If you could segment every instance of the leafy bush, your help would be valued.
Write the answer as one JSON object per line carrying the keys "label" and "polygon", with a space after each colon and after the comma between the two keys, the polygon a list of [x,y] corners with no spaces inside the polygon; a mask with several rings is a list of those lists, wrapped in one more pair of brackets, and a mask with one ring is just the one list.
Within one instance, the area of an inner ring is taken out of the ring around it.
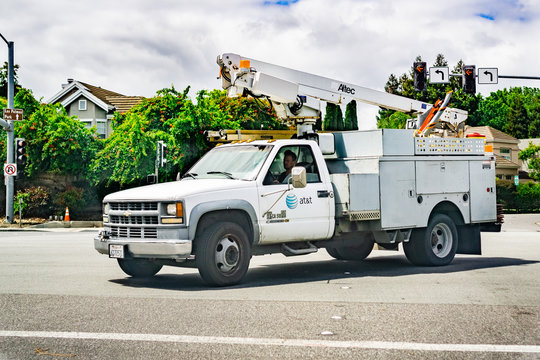
{"label": "leafy bush", "polygon": [[41,212],[39,210],[47,211],[46,207],[47,208],[49,204],[50,195],[50,191],[46,188],[41,186],[31,186],[21,191],[17,191],[14,202],[14,209],[15,213],[19,213],[19,210],[22,209],[23,215],[24,217],[27,212],[29,217]]}
{"label": "leafy bush", "polygon": [[58,213],[63,215],[66,207],[70,208],[70,212],[78,212],[81,208],[85,206],[84,195],[84,190],[80,188],[73,186],[69,186],[63,191],[58,193],[55,200],[55,211]]}
{"label": "leafy bush", "polygon": [[523,184],[521,184],[516,187],[513,182],[500,180],[497,180],[497,202],[503,204],[505,211],[516,212],[536,212],[540,211],[540,183],[530,182]]}

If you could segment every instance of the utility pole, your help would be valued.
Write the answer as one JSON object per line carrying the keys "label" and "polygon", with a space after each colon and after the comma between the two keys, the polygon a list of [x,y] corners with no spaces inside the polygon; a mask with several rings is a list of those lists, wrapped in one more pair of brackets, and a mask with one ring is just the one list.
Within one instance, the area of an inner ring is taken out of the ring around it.
{"label": "utility pole", "polygon": [[[8,46],[8,85],[7,102],[8,100],[7,109],[14,109],[14,42],[6,40],[7,39],[0,33],[0,37],[5,41]],[[6,194],[6,217],[5,221],[9,223],[13,223],[13,218],[14,210],[13,204],[14,192],[14,176],[5,176]],[[1,124],[7,132],[7,140],[6,144],[7,152],[6,162],[9,164],[14,164],[14,128],[13,121],[8,121],[2,120]]]}

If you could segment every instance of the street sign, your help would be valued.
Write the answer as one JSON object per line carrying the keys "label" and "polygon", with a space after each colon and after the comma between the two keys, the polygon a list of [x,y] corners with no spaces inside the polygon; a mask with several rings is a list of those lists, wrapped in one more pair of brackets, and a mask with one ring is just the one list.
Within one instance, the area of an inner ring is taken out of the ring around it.
{"label": "street sign", "polygon": [[497,84],[498,82],[498,68],[478,68],[478,84]]}
{"label": "street sign", "polygon": [[429,78],[430,84],[444,84],[449,83],[449,68],[447,67],[430,67],[429,70]]}
{"label": "street sign", "polygon": [[518,186],[519,184],[519,177],[520,176],[516,175],[514,177],[514,182],[515,186]]}
{"label": "street sign", "polygon": [[9,121],[22,121],[23,119],[23,110],[21,109],[11,109],[5,108],[3,111],[3,116],[4,120]]}
{"label": "street sign", "polygon": [[17,165],[15,164],[4,164],[4,175],[7,176],[16,176],[17,174]]}

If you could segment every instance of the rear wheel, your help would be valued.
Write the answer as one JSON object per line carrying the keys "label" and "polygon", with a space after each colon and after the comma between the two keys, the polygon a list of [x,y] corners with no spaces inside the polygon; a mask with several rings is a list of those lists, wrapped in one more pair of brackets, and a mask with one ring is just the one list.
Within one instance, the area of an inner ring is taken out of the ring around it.
{"label": "rear wheel", "polygon": [[239,283],[244,277],[248,269],[251,255],[248,237],[243,229],[238,224],[229,222],[220,222],[210,226],[197,235],[196,244],[196,263],[200,274],[204,281],[210,285],[221,286],[227,286]]}
{"label": "rear wheel", "polygon": [[340,260],[354,260],[358,261],[363,260],[370,254],[373,249],[374,245],[374,240],[372,234],[362,235],[362,239],[358,239],[358,244],[354,246],[348,246],[332,247],[326,248],[327,252],[333,257]]}
{"label": "rear wheel", "polygon": [[415,229],[411,235],[410,241],[403,244],[405,254],[410,262],[416,265],[435,266],[447,265],[452,261],[456,254],[458,243],[457,229],[453,221],[449,216],[442,214],[436,214],[430,221],[427,228],[423,229]]}
{"label": "rear wheel", "polygon": [[158,273],[161,269],[162,265],[157,264],[149,260],[143,259],[117,259],[120,267],[126,274],[136,278],[151,277]]}

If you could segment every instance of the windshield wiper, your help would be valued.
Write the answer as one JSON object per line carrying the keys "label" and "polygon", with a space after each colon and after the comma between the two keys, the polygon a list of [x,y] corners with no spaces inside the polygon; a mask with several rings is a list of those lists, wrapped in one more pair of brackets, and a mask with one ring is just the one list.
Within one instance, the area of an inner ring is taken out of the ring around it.
{"label": "windshield wiper", "polygon": [[225,176],[229,178],[230,179],[235,179],[232,175],[232,174],[227,172],[221,171],[210,171],[206,173],[209,174],[220,174]]}
{"label": "windshield wiper", "polygon": [[187,173],[183,175],[182,178],[183,179],[187,177],[192,177],[190,178],[197,179],[195,178],[199,175],[195,173]]}

